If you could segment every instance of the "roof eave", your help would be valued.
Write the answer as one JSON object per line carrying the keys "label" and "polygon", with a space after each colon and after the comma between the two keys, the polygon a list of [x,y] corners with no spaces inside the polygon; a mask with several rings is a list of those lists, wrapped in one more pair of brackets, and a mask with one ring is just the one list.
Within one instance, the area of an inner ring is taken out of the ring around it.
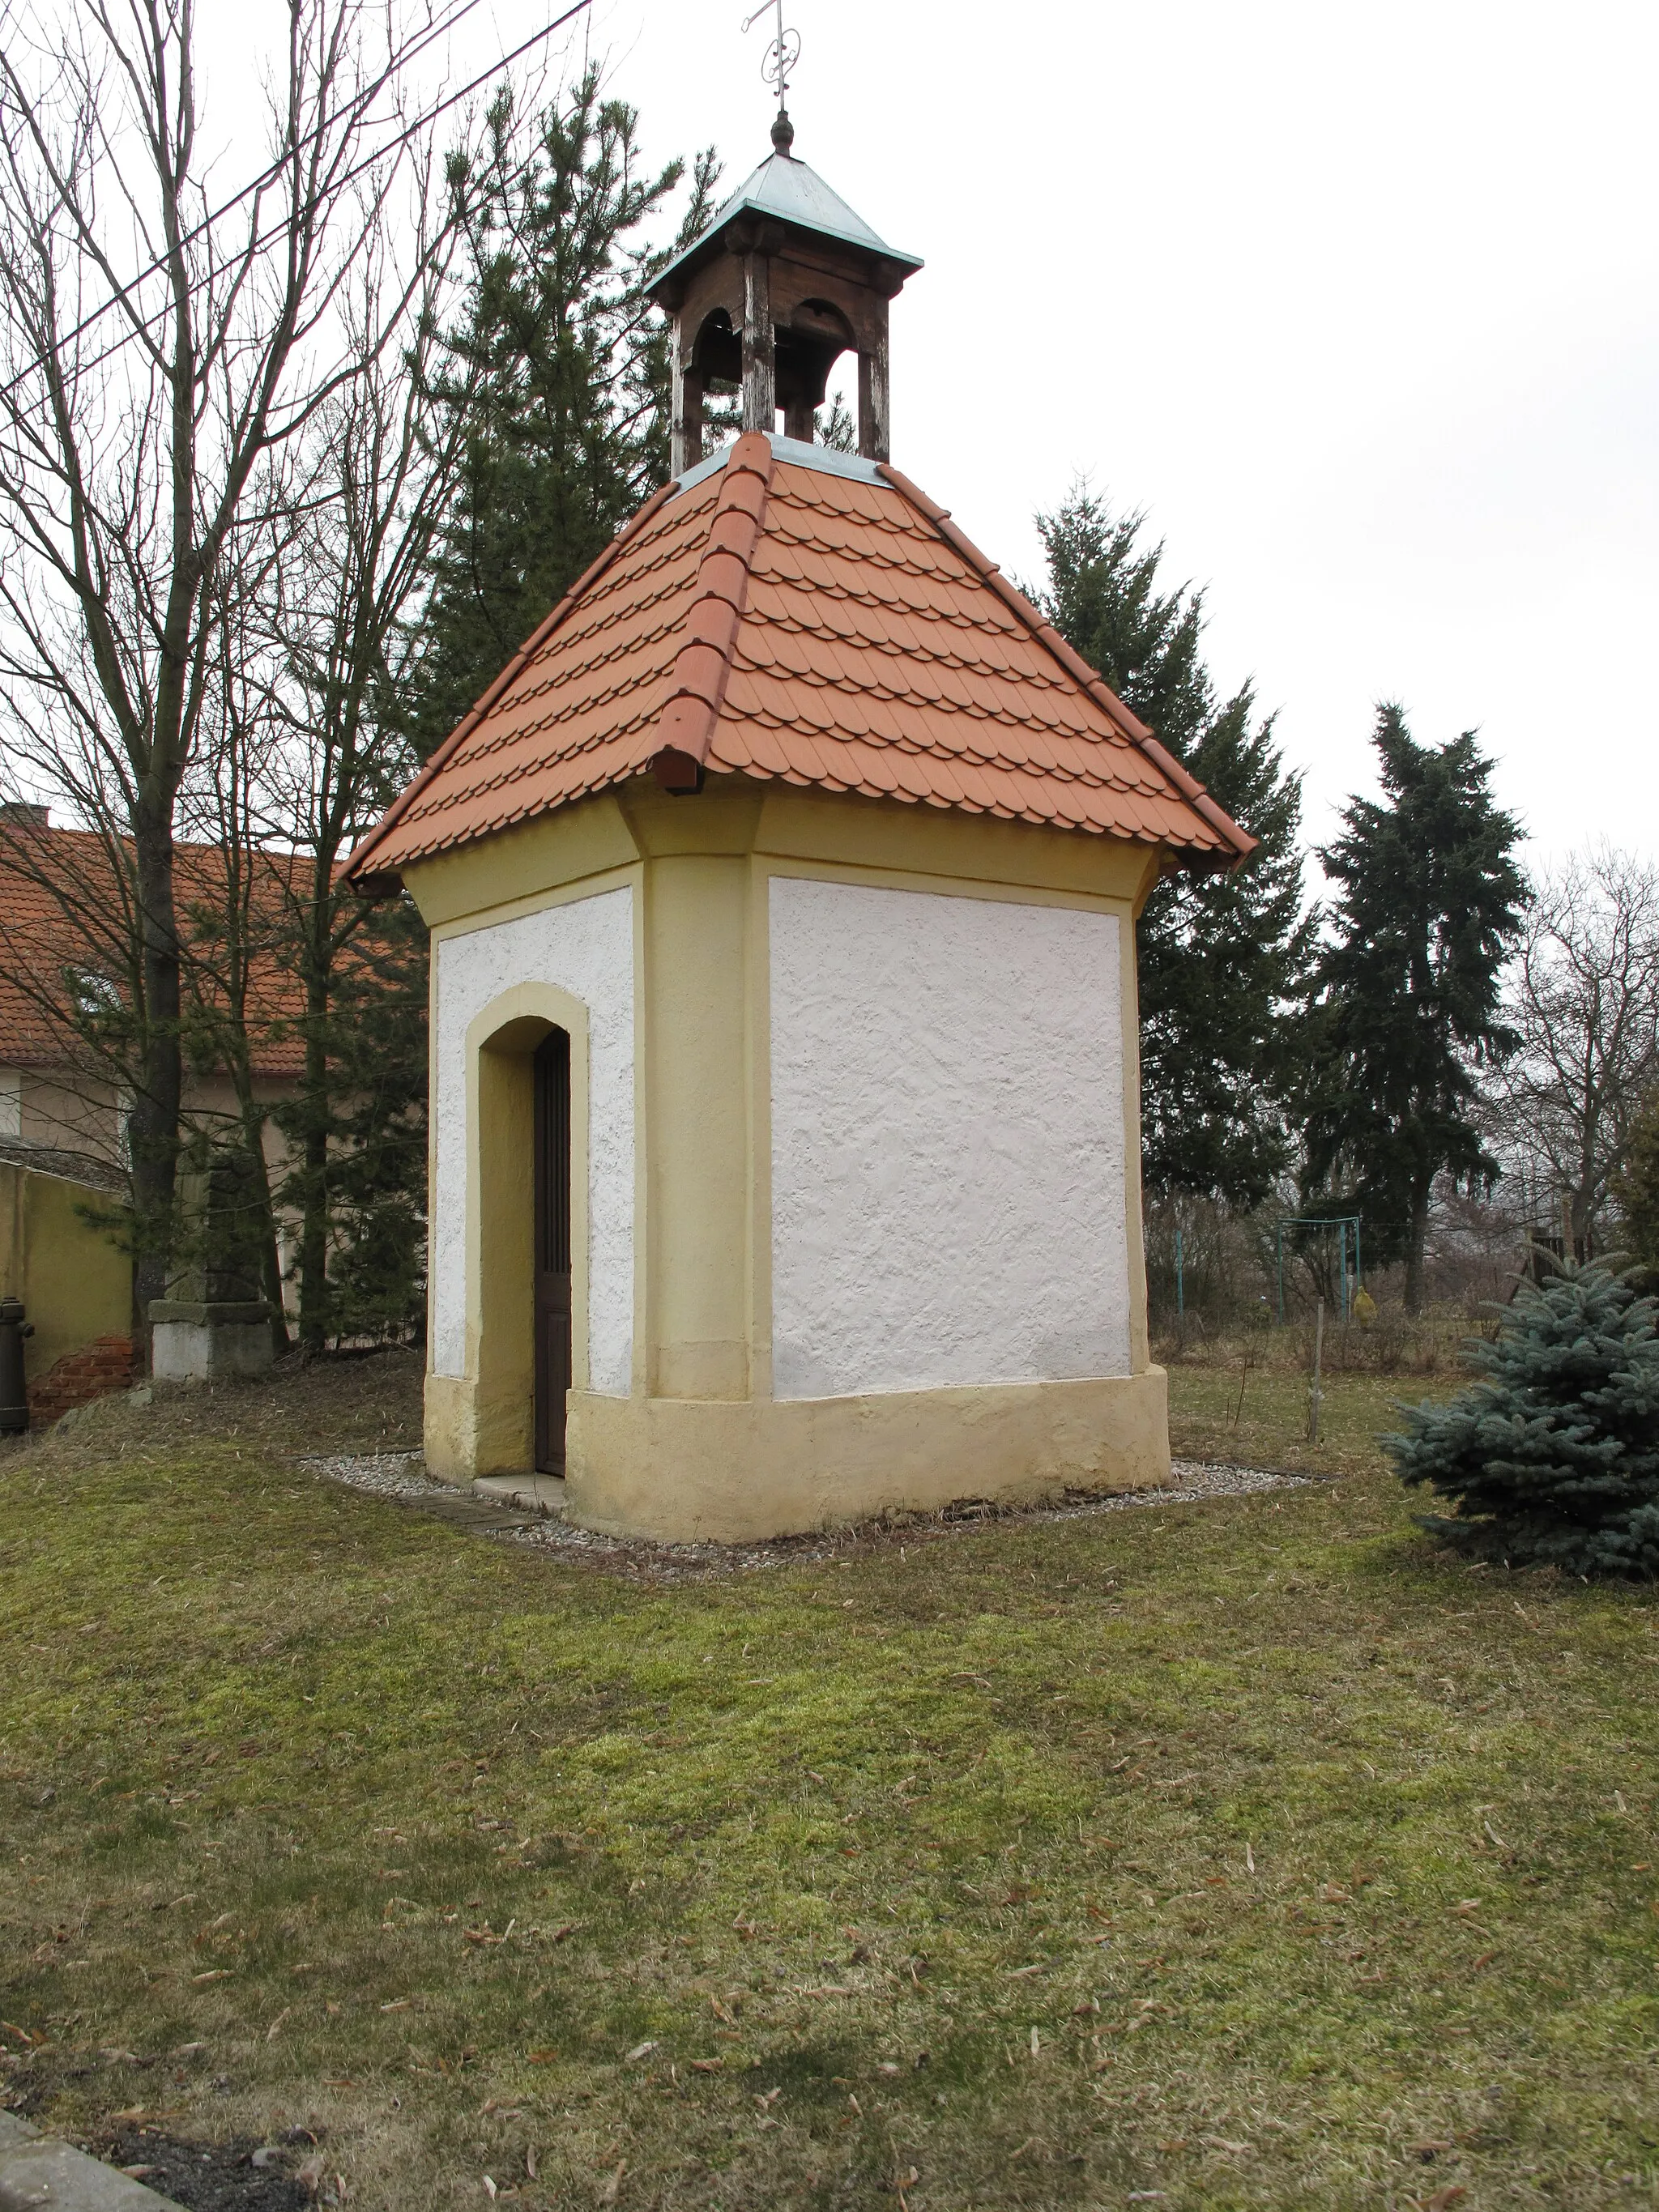
{"label": "roof eave", "polygon": [[714,224],[684,247],[647,288],[647,296],[659,307],[672,307],[672,295],[681,289],[690,275],[721,251],[726,234],[735,223],[746,217],[775,226],[803,240],[826,240],[844,249],[854,251],[873,262],[886,264],[901,272],[901,283],[927,265],[923,258],[877,240],[823,225],[805,223],[753,197],[744,197],[728,209]]}

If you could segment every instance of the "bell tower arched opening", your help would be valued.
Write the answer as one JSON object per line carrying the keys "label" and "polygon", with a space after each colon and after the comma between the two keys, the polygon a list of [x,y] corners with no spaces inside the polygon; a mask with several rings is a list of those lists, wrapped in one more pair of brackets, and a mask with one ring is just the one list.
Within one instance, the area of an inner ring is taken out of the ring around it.
{"label": "bell tower arched opening", "polygon": [[705,402],[711,380],[741,388],[743,430],[776,434],[781,408],[786,435],[810,441],[834,363],[850,350],[858,358],[858,451],[872,461],[890,459],[889,303],[922,261],[886,245],[815,172],[792,155],[793,129],[781,113],[773,132],[775,152],[717,213],[707,229],[667,265],[650,295],[671,317],[673,338],[672,471],[681,477],[703,459]]}

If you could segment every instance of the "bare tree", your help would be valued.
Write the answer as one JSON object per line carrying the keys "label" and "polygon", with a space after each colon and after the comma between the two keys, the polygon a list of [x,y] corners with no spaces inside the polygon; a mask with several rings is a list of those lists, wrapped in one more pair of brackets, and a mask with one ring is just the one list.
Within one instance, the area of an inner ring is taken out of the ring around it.
{"label": "bare tree", "polygon": [[[134,1091],[129,1128],[139,1251],[138,1309],[166,1288],[180,1131],[185,963],[173,854],[180,796],[210,715],[218,585],[240,539],[258,536],[280,454],[362,370],[358,334],[338,313],[338,294],[403,157],[375,99],[388,77],[364,65],[365,0],[290,0],[285,56],[269,94],[274,160],[252,191],[215,210],[198,137],[195,0],[86,0],[71,12],[15,0],[0,18],[0,677],[27,744],[28,781],[100,825],[131,911]],[[379,131],[386,150],[376,167],[368,141]]]}
{"label": "bare tree", "polygon": [[1493,1079],[1493,1139],[1533,1224],[1557,1227],[1580,1256],[1603,1221],[1611,1180],[1623,1158],[1641,1103],[1659,1075],[1659,874],[1648,864],[1603,845],[1540,878],[1510,975],[1509,1018],[1522,1040],[1520,1048]]}
{"label": "bare tree", "polygon": [[413,292],[392,270],[389,244],[377,236],[360,264],[348,313],[363,370],[319,415],[307,444],[307,476],[295,486],[265,614],[280,743],[266,790],[274,834],[294,845],[294,860],[283,874],[287,933],[305,1004],[299,1024],[305,1056],[299,1101],[283,1117],[297,1153],[287,1194],[298,1210],[301,1340],[319,1346],[332,1326],[331,1174],[339,1160],[339,1068],[335,1006],[342,961],[362,963],[376,927],[372,908],[337,883],[337,864],[382,811],[414,765],[400,706],[422,641],[411,618],[427,588],[429,557],[453,489],[469,421],[465,408],[436,398],[432,368],[459,230],[435,175],[425,168],[406,236],[413,240],[422,282]]}

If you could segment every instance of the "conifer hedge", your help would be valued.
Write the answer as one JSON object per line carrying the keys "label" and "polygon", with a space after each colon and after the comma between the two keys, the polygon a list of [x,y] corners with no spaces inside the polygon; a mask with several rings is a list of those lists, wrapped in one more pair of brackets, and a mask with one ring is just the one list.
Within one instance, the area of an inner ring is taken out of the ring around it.
{"label": "conifer hedge", "polygon": [[1503,1316],[1496,1341],[1472,1340],[1466,1356],[1485,1377],[1447,1403],[1405,1407],[1406,1430],[1381,1439],[1402,1480],[1456,1502],[1456,1516],[1421,1516],[1422,1526],[1466,1551],[1518,1564],[1552,1565],[1578,1575],[1659,1575],[1659,1349],[1654,1297],[1638,1296],[1627,1273],[1606,1264],[1560,1264],[1541,1285],[1524,1284]]}

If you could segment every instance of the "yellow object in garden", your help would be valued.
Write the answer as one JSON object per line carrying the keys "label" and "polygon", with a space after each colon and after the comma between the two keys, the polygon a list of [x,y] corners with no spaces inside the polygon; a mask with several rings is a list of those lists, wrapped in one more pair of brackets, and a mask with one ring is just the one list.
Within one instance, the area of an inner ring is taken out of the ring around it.
{"label": "yellow object in garden", "polygon": [[1364,1287],[1360,1286],[1355,1291],[1352,1304],[1352,1313],[1362,1328],[1369,1328],[1376,1321],[1378,1310],[1376,1302]]}

